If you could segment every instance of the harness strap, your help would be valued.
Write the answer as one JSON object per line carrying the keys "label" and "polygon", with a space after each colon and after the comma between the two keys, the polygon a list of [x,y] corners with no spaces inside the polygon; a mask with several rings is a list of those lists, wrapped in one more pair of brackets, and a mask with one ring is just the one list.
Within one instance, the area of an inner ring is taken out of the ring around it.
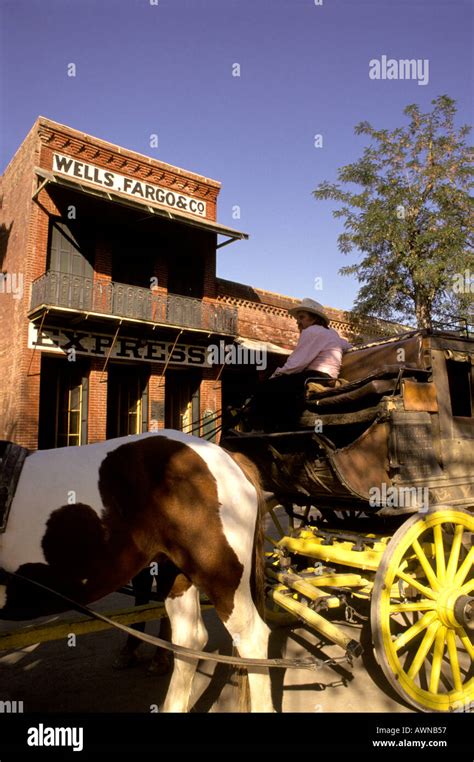
{"label": "harness strap", "polygon": [[8,575],[29,583],[46,591],[67,602],[71,608],[86,614],[97,620],[105,622],[111,626],[145,642],[171,651],[177,655],[199,660],[200,659],[250,668],[260,668],[307,669],[315,671],[325,665],[348,660],[348,656],[323,660],[312,657],[306,661],[295,659],[285,659],[279,658],[265,659],[242,658],[234,656],[228,656],[201,651],[177,645],[151,635],[140,632],[126,625],[116,622],[104,615],[76,602],[64,595],[36,581],[14,572],[4,572]]}

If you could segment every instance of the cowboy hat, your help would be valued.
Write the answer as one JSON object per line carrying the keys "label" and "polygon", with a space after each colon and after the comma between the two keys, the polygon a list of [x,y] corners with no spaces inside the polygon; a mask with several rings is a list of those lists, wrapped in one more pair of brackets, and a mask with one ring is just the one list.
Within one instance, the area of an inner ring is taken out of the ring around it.
{"label": "cowboy hat", "polygon": [[324,310],[323,306],[319,303],[309,298],[305,298],[297,305],[289,309],[288,312],[294,316],[295,316],[297,312],[302,311],[317,315],[322,318],[325,322],[328,327],[329,323],[329,319]]}

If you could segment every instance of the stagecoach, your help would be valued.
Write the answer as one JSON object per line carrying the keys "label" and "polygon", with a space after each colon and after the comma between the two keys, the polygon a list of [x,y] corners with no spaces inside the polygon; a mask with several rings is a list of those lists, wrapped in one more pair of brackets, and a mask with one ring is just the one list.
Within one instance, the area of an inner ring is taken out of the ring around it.
{"label": "stagecoach", "polygon": [[[292,431],[253,432],[250,424],[227,430],[222,443],[228,449],[248,455],[258,466],[273,500],[269,502],[279,537],[270,539],[273,549],[267,553],[267,600],[270,616],[282,611],[303,622],[353,657],[361,655],[360,643],[350,638],[338,623],[346,615],[370,619],[374,655],[390,684],[404,700],[420,711],[471,711],[474,704],[474,573],[474,340],[450,332],[417,330],[352,349],[344,355],[339,379],[326,386],[310,379],[306,382],[304,411]],[[288,530],[274,509],[283,505],[288,517]]]}

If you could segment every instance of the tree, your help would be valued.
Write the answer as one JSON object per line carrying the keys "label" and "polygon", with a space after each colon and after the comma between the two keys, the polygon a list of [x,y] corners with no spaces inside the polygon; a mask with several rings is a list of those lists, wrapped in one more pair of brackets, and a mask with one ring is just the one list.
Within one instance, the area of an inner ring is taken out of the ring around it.
{"label": "tree", "polygon": [[474,300],[473,209],[470,191],[474,185],[471,152],[465,141],[471,127],[463,126],[457,130],[454,125],[456,103],[446,95],[432,101],[433,111],[423,114],[415,103],[403,111],[410,121],[407,127],[375,130],[366,120],[355,127],[355,134],[370,136],[371,142],[359,160],[338,170],[338,183],[361,185],[360,193],[344,189],[337,183],[322,182],[313,193],[317,200],[336,200],[343,205],[332,213],[337,218],[345,218],[344,230],[338,240],[340,250],[346,254],[357,248],[363,255],[359,263],[341,268],[340,274],[356,274],[361,285],[354,307],[355,317],[371,316],[406,321],[415,319],[418,327],[432,327],[435,320],[445,320],[453,316],[474,322],[472,310]]}

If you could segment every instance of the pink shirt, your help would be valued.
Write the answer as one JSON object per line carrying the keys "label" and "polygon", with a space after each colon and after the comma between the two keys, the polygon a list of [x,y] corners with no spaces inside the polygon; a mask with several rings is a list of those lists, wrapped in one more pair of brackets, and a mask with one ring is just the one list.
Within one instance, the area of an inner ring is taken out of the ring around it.
{"label": "pink shirt", "polygon": [[347,351],[352,345],[344,339],[332,328],[327,329],[319,325],[312,325],[302,330],[299,340],[297,345],[285,364],[274,372],[273,377],[283,374],[292,374],[307,370],[320,371],[329,374],[332,378],[337,378],[340,370],[343,352]]}

